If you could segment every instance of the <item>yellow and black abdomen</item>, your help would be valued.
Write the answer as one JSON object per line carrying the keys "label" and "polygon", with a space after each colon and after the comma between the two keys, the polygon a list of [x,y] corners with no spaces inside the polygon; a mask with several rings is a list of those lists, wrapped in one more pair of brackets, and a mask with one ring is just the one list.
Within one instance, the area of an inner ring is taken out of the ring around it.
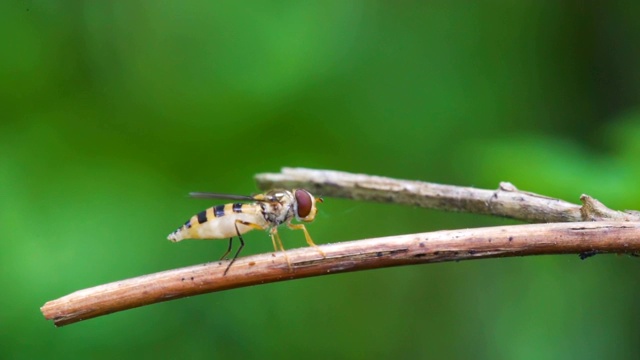
{"label": "yellow and black abdomen", "polygon": [[261,207],[257,204],[253,203],[245,204],[239,203],[231,204],[221,205],[209,208],[193,216],[182,226],[168,236],[168,240],[175,242],[187,239],[226,239],[243,234],[255,228],[250,226],[244,225],[242,223],[250,223],[267,230],[269,226],[262,213]]}

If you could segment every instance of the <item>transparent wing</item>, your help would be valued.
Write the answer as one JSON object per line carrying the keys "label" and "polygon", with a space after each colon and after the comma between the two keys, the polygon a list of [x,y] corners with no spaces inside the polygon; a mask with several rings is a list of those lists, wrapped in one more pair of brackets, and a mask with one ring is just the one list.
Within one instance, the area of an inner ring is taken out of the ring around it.
{"label": "transparent wing", "polygon": [[253,196],[235,195],[227,194],[223,194],[204,192],[190,192],[189,195],[190,197],[202,199],[221,199],[234,200],[253,201],[257,201]]}

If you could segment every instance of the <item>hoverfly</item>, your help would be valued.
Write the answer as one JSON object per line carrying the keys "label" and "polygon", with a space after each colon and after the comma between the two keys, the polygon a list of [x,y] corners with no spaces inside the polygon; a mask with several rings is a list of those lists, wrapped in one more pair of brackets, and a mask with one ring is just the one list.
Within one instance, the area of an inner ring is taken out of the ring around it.
{"label": "hoverfly", "polygon": [[240,246],[224,272],[224,277],[244,246],[243,234],[254,229],[261,230],[269,230],[273,245],[276,252],[280,249],[283,253],[290,270],[291,266],[277,231],[278,226],[285,224],[291,229],[303,231],[308,244],[316,248],[323,257],[326,256],[312,240],[304,224],[292,224],[291,222],[294,218],[301,222],[313,222],[317,211],[316,202],[322,202],[322,198],[316,198],[306,190],[300,189],[292,190],[272,190],[266,193],[252,196],[245,196],[194,192],[189,195],[195,198],[211,198],[246,201],[251,201],[251,203],[233,203],[211,207],[193,216],[182,226],[167,236],[169,241],[176,242],[186,239],[224,239],[229,238],[229,245],[221,260],[227,256],[232,249],[233,238],[237,236],[240,241]]}

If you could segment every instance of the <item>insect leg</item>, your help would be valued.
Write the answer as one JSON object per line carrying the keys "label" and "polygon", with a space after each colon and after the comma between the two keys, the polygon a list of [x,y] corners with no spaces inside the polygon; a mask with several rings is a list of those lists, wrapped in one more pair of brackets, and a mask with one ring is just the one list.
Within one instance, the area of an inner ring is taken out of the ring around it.
{"label": "insect leg", "polygon": [[290,229],[297,230],[303,230],[305,236],[306,242],[307,242],[309,246],[313,246],[323,257],[326,257],[325,253],[313,242],[306,228],[303,224],[295,224],[287,223],[287,225]]}
{"label": "insect leg", "polygon": [[229,239],[229,245],[227,250],[220,259],[221,260],[222,260],[229,254],[232,249],[232,243],[233,237],[232,237],[230,238]]}
{"label": "insect leg", "polygon": [[[244,242],[242,236],[239,231],[237,225],[237,221],[235,224],[236,232],[241,244],[234,256],[225,270],[223,274],[223,276],[227,276],[226,275],[229,270],[231,266],[235,261],[240,252],[244,246]],[[228,254],[231,249],[231,245],[232,239],[231,237],[229,248],[225,256]]]}
{"label": "insect leg", "polygon": [[[260,230],[265,229],[259,225],[252,223],[240,220],[236,220],[234,225],[235,225],[236,232],[241,244],[239,248],[230,262],[222,276],[225,276],[231,266],[235,261],[240,252],[244,246],[244,241],[240,232],[238,228],[238,224],[240,224],[251,227],[255,229],[259,229]],[[230,246],[226,254],[224,255],[228,254],[231,249],[231,238],[230,241]]]}
{"label": "insect leg", "polygon": [[272,240],[273,245],[276,252],[278,252],[278,245],[283,254],[288,265],[290,271],[293,271],[290,261],[285,251],[281,240],[277,231],[277,227],[273,227],[272,229],[271,227],[270,233]]}
{"label": "insect leg", "polygon": [[[225,271],[223,274],[223,276],[225,276],[229,270],[231,266],[235,261],[240,252],[244,246],[244,242],[242,237],[238,231],[238,237],[240,241],[241,244],[234,256],[225,270]],[[237,230],[237,226],[236,224],[236,228]]]}

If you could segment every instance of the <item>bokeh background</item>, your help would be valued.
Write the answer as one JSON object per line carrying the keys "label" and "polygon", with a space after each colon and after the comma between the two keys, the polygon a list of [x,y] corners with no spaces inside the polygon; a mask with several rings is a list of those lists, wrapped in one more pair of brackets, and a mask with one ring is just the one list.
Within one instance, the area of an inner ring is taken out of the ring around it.
{"label": "bokeh background", "polygon": [[[169,243],[165,236],[195,213],[214,203],[185,197],[190,190],[248,194],[257,191],[252,177],[258,172],[276,172],[285,165],[324,168],[491,189],[508,180],[519,188],[575,202],[585,192],[615,209],[640,209],[640,20],[640,2],[616,1],[592,7],[577,1],[547,2],[315,1],[234,2],[230,1],[72,1],[5,0],[0,3],[0,223],[3,229],[0,256],[0,349],[3,358],[80,358],[84,359],[143,358],[483,358],[487,359],[596,358],[635,358],[640,347],[640,259],[604,254],[582,261],[576,256],[529,257],[403,267],[322,277],[221,292],[134,309],[56,329],[38,310],[45,302],[84,288],[139,275],[216,260],[226,248],[226,241]],[[318,244],[376,236],[514,223],[488,217],[326,198],[316,222],[307,227]],[[246,234],[245,255],[273,251],[266,233]],[[299,233],[282,231],[286,248],[306,246]]]}

